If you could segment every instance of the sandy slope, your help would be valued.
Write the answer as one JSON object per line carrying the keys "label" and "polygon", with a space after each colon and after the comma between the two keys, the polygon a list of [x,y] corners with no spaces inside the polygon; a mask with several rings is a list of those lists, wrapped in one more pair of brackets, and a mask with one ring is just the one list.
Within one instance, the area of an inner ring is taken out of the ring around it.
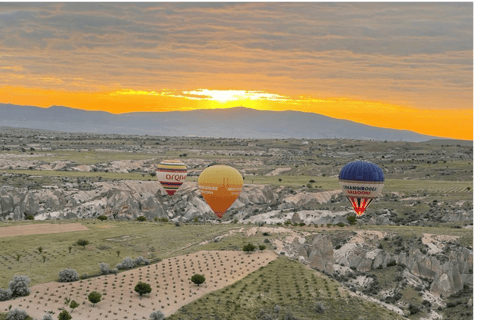
{"label": "sandy slope", "polygon": [[[35,318],[41,318],[46,312],[51,310],[55,312],[54,318],[58,317],[59,309],[65,306],[64,299],[69,298],[76,301],[81,305],[72,313],[73,319],[147,319],[153,311],[160,310],[167,316],[172,314],[180,308],[205,294],[227,286],[274,260],[278,256],[270,251],[258,252],[250,254],[236,251],[201,251],[194,253],[167,259],[158,263],[113,275],[108,275],[70,283],[59,283],[55,282],[37,285],[32,287],[30,296],[8,301],[0,302],[0,311],[7,311],[9,305],[23,309]],[[146,282],[151,285],[152,291],[149,295],[141,298],[134,290],[135,285],[140,281]],[[95,291],[106,293],[101,302],[94,307],[87,299],[88,292]],[[204,274],[207,282],[199,286],[192,284],[189,280],[194,273]]]}

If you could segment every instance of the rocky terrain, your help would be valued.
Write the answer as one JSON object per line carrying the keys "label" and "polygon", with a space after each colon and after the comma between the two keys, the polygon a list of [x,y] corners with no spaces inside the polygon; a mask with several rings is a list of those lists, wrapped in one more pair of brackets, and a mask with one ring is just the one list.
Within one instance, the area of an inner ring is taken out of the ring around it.
{"label": "rocky terrain", "polygon": [[[341,282],[348,292],[382,305],[403,316],[414,319],[472,319],[473,257],[473,147],[469,142],[441,140],[420,143],[356,140],[236,139],[181,138],[126,135],[103,135],[3,128],[0,132],[0,221],[75,219],[91,219],[103,215],[112,220],[135,220],[141,216],[152,222],[162,218],[183,223],[219,222],[198,191],[196,180],[204,168],[220,163],[234,166],[243,174],[245,184],[241,195],[227,212],[221,222],[257,226],[246,233],[264,233],[277,236],[270,239],[277,253],[299,261]],[[353,211],[338,187],[337,176],[342,166],[355,159],[365,159],[376,163],[384,170],[386,181],[384,190],[363,216],[355,219]],[[188,165],[188,179],[173,197],[165,194],[153,171],[162,158],[179,158]]]}

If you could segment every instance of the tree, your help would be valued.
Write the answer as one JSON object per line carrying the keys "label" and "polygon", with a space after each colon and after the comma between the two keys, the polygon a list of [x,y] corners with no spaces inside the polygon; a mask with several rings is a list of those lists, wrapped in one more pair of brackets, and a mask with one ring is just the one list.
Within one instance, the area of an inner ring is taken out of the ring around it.
{"label": "tree", "polygon": [[152,290],[150,285],[146,283],[142,282],[138,282],[134,289],[140,296],[142,296],[151,292]]}
{"label": "tree", "polygon": [[73,300],[71,301],[69,307],[73,310],[71,311],[73,314],[74,309],[80,306],[79,305],[75,300]]}
{"label": "tree", "polygon": [[356,216],[351,215],[353,216],[348,216],[347,219],[350,224],[351,225],[355,225],[356,223]]}
{"label": "tree", "polygon": [[259,250],[262,251],[266,249],[266,246],[264,245],[259,245]]}
{"label": "tree", "polygon": [[86,246],[87,245],[89,244],[89,241],[85,239],[79,239],[77,242],[78,245],[83,246],[84,250]]}
{"label": "tree", "polygon": [[59,315],[58,318],[60,320],[71,320],[72,318],[72,317],[68,312],[68,311],[64,309]]}
{"label": "tree", "polygon": [[16,309],[10,310],[5,319],[8,320],[25,320],[29,317],[26,311],[20,309],[14,308]]}
{"label": "tree", "polygon": [[9,291],[11,292],[11,296],[13,297],[28,296],[30,293],[30,288],[29,290],[28,286],[30,283],[30,278],[27,276],[19,276],[15,275],[12,281],[9,282]]}
{"label": "tree", "polygon": [[251,252],[255,250],[255,246],[253,244],[249,243],[243,247],[243,251],[247,252],[247,253]]}
{"label": "tree", "polygon": [[101,293],[100,293],[96,291],[92,291],[88,296],[88,300],[95,306],[95,304],[101,301],[102,297]]}
{"label": "tree", "polygon": [[79,280],[79,277],[77,271],[73,269],[67,268],[68,269],[64,269],[59,272],[59,282],[73,282]]}
{"label": "tree", "polygon": [[203,283],[205,282],[205,276],[204,276],[200,274],[196,274],[191,277],[191,281],[198,286]]}
{"label": "tree", "polygon": [[150,319],[153,320],[163,320],[165,319],[165,315],[160,311],[156,311],[152,313],[151,312]]}

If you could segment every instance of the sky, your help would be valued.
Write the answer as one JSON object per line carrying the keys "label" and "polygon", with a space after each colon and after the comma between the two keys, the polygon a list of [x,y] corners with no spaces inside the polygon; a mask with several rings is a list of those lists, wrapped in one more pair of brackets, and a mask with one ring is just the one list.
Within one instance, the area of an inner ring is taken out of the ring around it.
{"label": "sky", "polygon": [[274,111],[293,110],[316,113],[380,127],[409,130],[434,136],[473,140],[473,3],[216,3],[19,3],[0,3],[0,103],[45,107],[60,105],[88,110],[100,110],[116,113],[147,111],[185,111],[195,109],[243,107]]}

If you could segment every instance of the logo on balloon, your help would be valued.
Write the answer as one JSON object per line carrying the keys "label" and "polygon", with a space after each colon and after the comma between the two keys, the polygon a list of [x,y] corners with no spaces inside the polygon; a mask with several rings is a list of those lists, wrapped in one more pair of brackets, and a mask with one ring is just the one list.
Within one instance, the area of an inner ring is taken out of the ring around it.
{"label": "logo on balloon", "polygon": [[169,179],[178,181],[185,180],[186,177],[181,175],[178,175],[166,174],[166,179]]}

